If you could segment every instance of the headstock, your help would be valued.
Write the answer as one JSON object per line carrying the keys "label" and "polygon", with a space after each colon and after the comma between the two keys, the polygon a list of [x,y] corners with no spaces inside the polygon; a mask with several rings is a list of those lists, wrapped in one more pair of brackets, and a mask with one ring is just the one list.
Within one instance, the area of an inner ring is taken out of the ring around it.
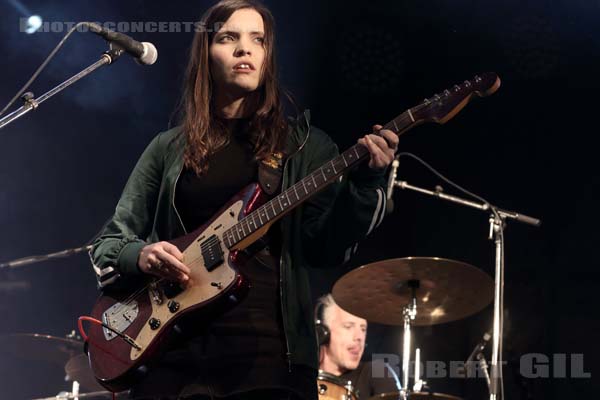
{"label": "headstock", "polygon": [[471,80],[467,80],[427,99],[421,104],[411,109],[412,114],[416,121],[423,122],[433,122],[443,124],[456,115],[474,96],[481,97],[485,97],[494,93],[500,87],[500,79],[496,74],[491,72],[477,75]]}

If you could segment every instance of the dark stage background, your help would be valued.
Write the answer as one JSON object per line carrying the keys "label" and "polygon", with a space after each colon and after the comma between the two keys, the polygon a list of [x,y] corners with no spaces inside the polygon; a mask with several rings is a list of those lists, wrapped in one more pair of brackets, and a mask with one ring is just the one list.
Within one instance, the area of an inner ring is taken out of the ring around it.
{"label": "dark stage background", "polygon": [[[506,268],[505,387],[507,399],[549,399],[589,397],[599,390],[595,330],[599,328],[596,275],[599,218],[597,209],[600,178],[596,171],[597,91],[600,86],[600,2],[587,0],[427,1],[267,1],[278,22],[278,56],[282,83],[294,93],[301,106],[312,109],[313,123],[329,133],[345,149],[375,123],[383,123],[429,96],[484,71],[496,71],[503,85],[493,97],[474,102],[444,126],[421,126],[401,138],[400,150],[416,153],[461,185],[501,206],[544,219],[540,229],[510,222],[506,234]],[[102,69],[41,106],[39,110],[0,131],[0,261],[84,245],[111,214],[125,182],[140,153],[155,134],[166,128],[176,102],[192,33],[141,33],[133,34],[134,38],[155,42],[160,58],[153,67],[141,67],[125,57],[113,66]],[[346,268],[313,272],[314,298],[326,291],[347,268],[384,259],[411,256],[436,256],[465,261],[493,274],[494,246],[487,238],[488,215],[407,192],[395,192],[396,209],[360,248],[358,256]],[[76,328],[76,317],[88,313],[97,295],[94,276],[86,256],[81,255],[0,273],[0,334],[34,332],[62,336]],[[212,2],[101,1],[97,2],[24,0],[26,8],[49,21],[195,21]],[[25,17],[13,0],[0,2],[0,103],[3,107],[60,39],[64,33],[19,33],[19,18]],[[4,355],[0,360],[0,399],[20,399],[50,396],[68,388],[61,365]],[[416,340],[424,360],[464,360],[491,323],[492,306],[478,314],[457,322],[416,329]],[[91,34],[75,34],[31,89],[38,95],[93,62],[105,48],[104,42]],[[592,378],[526,379],[519,375],[519,357],[528,353],[584,354],[584,368]],[[475,399],[485,398],[486,388],[483,380],[428,379],[432,390]],[[400,327],[371,326],[365,358],[372,353],[400,353]],[[414,161],[402,159],[398,177],[421,186],[432,187],[440,182]]]}

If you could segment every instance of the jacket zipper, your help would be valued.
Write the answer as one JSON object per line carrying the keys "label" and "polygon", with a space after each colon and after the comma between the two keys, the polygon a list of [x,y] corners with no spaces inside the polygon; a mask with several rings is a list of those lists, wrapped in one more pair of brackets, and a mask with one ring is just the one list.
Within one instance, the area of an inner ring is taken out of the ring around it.
{"label": "jacket zipper", "polygon": [[[291,354],[289,345],[289,341],[287,332],[286,319],[286,309],[284,301],[284,292],[283,288],[285,271],[283,259],[286,239],[284,234],[282,241],[282,245],[280,257],[280,302],[282,314],[282,321],[286,346],[286,357],[288,364],[288,370],[290,374],[292,372],[291,365]],[[284,190],[284,186],[286,178],[286,174],[287,166],[289,160],[289,156],[284,164],[283,173],[282,191]],[[282,224],[281,228],[283,228],[283,220]]]}
{"label": "jacket zipper", "polygon": [[[282,313],[282,321],[286,346],[286,356],[288,364],[288,370],[290,374],[292,372],[291,361],[291,355],[286,323],[286,308],[284,300],[284,294],[283,290],[285,271],[283,260],[284,251],[286,239],[284,234],[282,241],[280,260],[280,302]],[[299,148],[287,158],[284,164],[283,173],[282,191],[285,190],[285,185],[287,176],[286,173],[289,160],[303,148],[307,141],[310,134],[310,125],[305,112],[304,117],[307,124],[307,134],[305,139]],[[282,229],[283,227],[283,219],[282,221]]]}
{"label": "jacket zipper", "polygon": [[174,184],[173,189],[172,206],[177,216],[181,226],[182,227],[185,234],[187,234],[188,233],[177,209],[175,205],[175,198],[177,183],[180,176],[183,170],[184,166],[183,163],[176,178]]}

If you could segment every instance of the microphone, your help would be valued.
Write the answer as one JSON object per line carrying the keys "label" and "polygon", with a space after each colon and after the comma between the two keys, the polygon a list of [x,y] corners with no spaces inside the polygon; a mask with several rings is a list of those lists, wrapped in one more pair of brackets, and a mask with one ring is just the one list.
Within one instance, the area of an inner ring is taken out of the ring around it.
{"label": "microphone", "polygon": [[158,54],[156,47],[151,42],[140,42],[135,40],[129,36],[122,33],[113,31],[105,28],[98,24],[91,22],[85,22],[84,24],[88,27],[90,31],[102,37],[108,41],[116,44],[122,48],[126,52],[135,58],[140,64],[151,65],[156,62]]}
{"label": "microphone", "polygon": [[486,347],[487,343],[491,338],[491,337],[490,333],[486,332],[487,333],[484,333],[483,337],[480,341],[475,347],[465,362],[465,364],[466,364],[472,361],[478,353],[480,353]]}
{"label": "microphone", "polygon": [[393,212],[394,206],[393,200],[392,198],[394,186],[396,180],[397,174],[397,170],[399,166],[399,156],[396,156],[392,163],[390,172],[387,184],[386,199],[387,200],[386,207],[386,214],[389,214]]}

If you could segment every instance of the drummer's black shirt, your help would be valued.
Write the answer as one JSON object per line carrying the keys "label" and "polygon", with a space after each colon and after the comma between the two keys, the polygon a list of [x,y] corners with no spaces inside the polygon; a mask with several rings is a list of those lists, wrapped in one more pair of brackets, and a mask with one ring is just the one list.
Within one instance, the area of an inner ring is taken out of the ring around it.
{"label": "drummer's black shirt", "polygon": [[351,381],[354,390],[357,395],[359,400],[365,400],[374,395],[393,392],[398,392],[401,388],[399,379],[396,371],[388,364],[381,359],[374,358],[372,361],[360,363],[357,369],[346,372],[338,377],[344,382]]}

